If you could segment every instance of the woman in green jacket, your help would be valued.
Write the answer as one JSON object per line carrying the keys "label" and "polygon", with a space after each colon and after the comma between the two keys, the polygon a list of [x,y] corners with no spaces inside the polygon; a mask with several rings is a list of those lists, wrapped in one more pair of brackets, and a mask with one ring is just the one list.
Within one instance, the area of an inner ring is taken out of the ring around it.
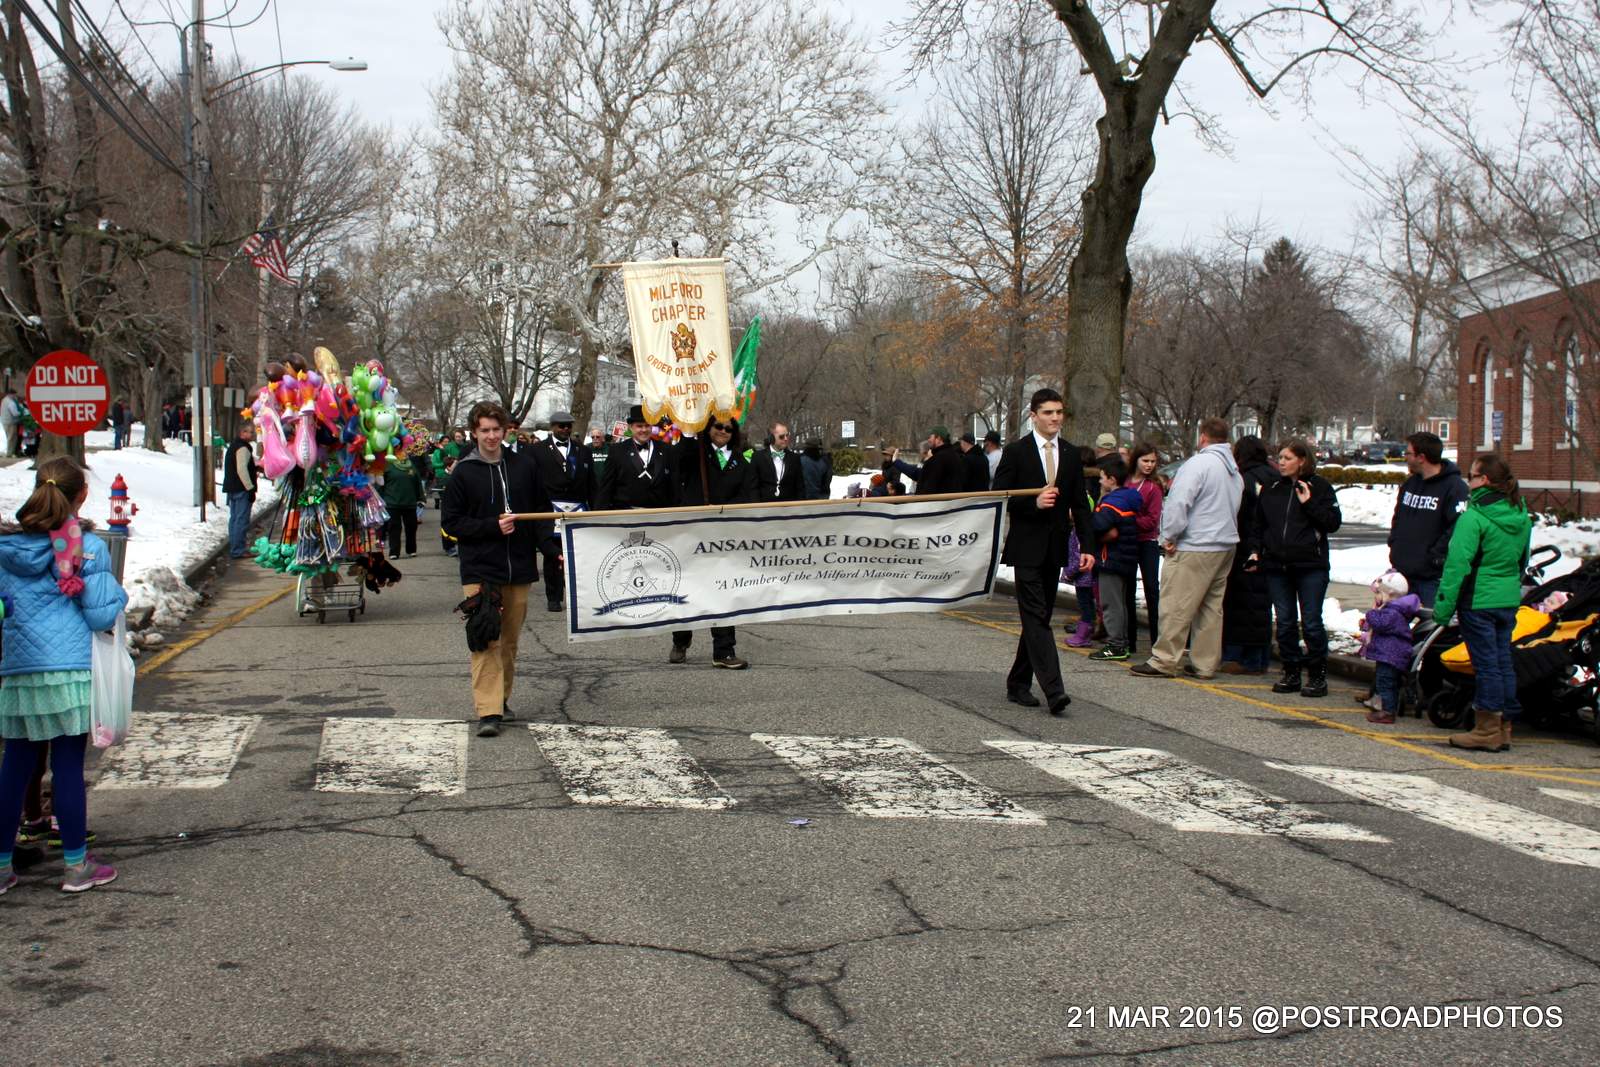
{"label": "woman in green jacket", "polygon": [[1513,474],[1502,456],[1491,452],[1478,457],[1470,467],[1468,507],[1454,526],[1434,608],[1434,617],[1442,622],[1459,609],[1460,625],[1475,673],[1474,730],[1449,737],[1451,746],[1497,752],[1509,750],[1513,721],[1520,712],[1516,676],[1511,657],[1511,641],[1521,597],[1521,580],[1530,549],[1532,521]]}

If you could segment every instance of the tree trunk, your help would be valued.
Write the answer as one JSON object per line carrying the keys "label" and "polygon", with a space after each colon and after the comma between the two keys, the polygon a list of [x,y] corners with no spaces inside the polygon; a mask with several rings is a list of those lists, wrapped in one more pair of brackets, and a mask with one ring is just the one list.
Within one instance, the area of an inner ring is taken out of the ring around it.
{"label": "tree trunk", "polygon": [[162,423],[163,379],[159,358],[154,360],[144,376],[143,404],[144,408],[144,431],[142,447],[147,450],[161,453],[165,452]]}
{"label": "tree trunk", "polygon": [[1143,189],[1155,167],[1150,130],[1135,122],[1133,93],[1112,96],[1105,115],[1098,121],[1099,152],[1095,177],[1083,195],[1083,237],[1069,271],[1069,313],[1063,376],[1066,386],[1067,418],[1062,430],[1068,440],[1084,442],[1105,431],[1119,436],[1126,313],[1133,286],[1126,251],[1138,216]]}

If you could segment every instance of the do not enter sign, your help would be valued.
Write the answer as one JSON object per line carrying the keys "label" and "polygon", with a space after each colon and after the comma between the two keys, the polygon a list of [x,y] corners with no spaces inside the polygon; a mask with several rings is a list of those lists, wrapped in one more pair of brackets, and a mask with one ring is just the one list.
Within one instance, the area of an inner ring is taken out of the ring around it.
{"label": "do not enter sign", "polygon": [[72,350],[58,350],[48,354],[34,364],[26,378],[25,393],[29,409],[43,430],[61,436],[80,436],[98,427],[105,419],[109,406],[109,390],[103,370],[85,354]]}

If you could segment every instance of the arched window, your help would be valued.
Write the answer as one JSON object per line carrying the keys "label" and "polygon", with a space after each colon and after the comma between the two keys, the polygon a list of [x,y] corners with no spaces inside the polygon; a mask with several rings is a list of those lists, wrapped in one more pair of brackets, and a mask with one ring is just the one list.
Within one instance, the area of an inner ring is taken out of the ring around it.
{"label": "arched window", "polygon": [[1494,357],[1492,350],[1486,348],[1483,355],[1481,378],[1483,389],[1482,445],[1485,450],[1491,450],[1495,447],[1493,419],[1494,411],[1494,378],[1495,374]]}
{"label": "arched window", "polygon": [[1562,428],[1560,439],[1565,446],[1570,447],[1574,444],[1579,432],[1579,367],[1581,360],[1577,335],[1573,334],[1568,337],[1562,349],[1562,376],[1563,386],[1561,394],[1562,404],[1559,414]]}
{"label": "arched window", "polygon": [[1523,344],[1521,364],[1519,435],[1515,448],[1525,450],[1533,448],[1534,395],[1535,385],[1535,355],[1531,340]]}

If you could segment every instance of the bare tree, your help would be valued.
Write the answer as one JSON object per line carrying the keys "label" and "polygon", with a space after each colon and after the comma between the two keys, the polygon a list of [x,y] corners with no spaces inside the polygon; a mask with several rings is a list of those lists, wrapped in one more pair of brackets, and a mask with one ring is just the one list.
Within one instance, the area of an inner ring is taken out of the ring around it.
{"label": "bare tree", "polygon": [[999,345],[969,347],[967,362],[983,395],[982,408],[1001,420],[1015,405],[1035,365],[1030,327],[1038,320],[1045,331],[1065,314],[1068,270],[1080,233],[1081,198],[1094,154],[1090,135],[1092,120],[1082,82],[1068,77],[1077,57],[1054,19],[1041,7],[1018,7],[1002,29],[983,41],[973,64],[946,68],[928,120],[914,133],[893,218],[905,262],[930,279],[933,290],[953,286],[967,306],[955,314],[968,313],[999,333]]}
{"label": "bare tree", "polygon": [[[590,418],[599,355],[618,347],[622,330],[600,263],[668,254],[677,239],[689,253],[730,257],[737,289],[753,290],[791,276],[830,247],[833,225],[868,196],[864,177],[879,154],[881,104],[869,85],[872,65],[861,42],[829,17],[791,4],[732,0],[515,0],[483,10],[465,0],[453,0],[440,24],[457,58],[451,75],[436,97],[439,137],[434,154],[440,171],[476,177],[499,188],[525,230],[517,246],[560,268],[558,279],[542,296],[556,330],[578,341],[572,410],[580,425]],[[773,213],[781,209],[797,217],[818,243],[795,258],[780,261],[772,241]]]}
{"label": "bare tree", "polygon": [[1402,348],[1398,360],[1403,371],[1390,381],[1396,395],[1406,398],[1396,420],[1413,429],[1423,408],[1435,398],[1453,398],[1458,314],[1454,290],[1463,253],[1460,207],[1453,190],[1449,164],[1435,152],[1420,149],[1387,170],[1373,167],[1352,151],[1355,174],[1367,190],[1371,203],[1362,218],[1367,254],[1352,258],[1353,269],[1366,280],[1371,309],[1382,328],[1393,332]]}
{"label": "bare tree", "polygon": [[[1309,106],[1311,77],[1331,61],[1353,64],[1360,79],[1385,81],[1414,99],[1424,93],[1440,69],[1429,47],[1430,37],[1413,9],[1401,0],[1363,0],[1340,3],[1248,5],[1234,16],[1219,11],[1217,0],[1125,0],[1093,5],[1081,0],[1047,0],[1076,49],[1105,106],[1097,125],[1098,149],[1093,177],[1083,195],[1082,236],[1069,276],[1070,309],[1063,367],[1071,405],[1067,432],[1117,425],[1120,414],[1126,316],[1133,285],[1127,251],[1140,211],[1144,189],[1155,170],[1154,138],[1157,127],[1178,113],[1195,119],[1206,133],[1214,121],[1178,80],[1181,69],[1199,45],[1218,47],[1251,93],[1263,99],[1282,87],[1296,87]],[[1003,5],[990,0],[918,0],[916,15],[904,28],[923,61],[948,49],[951,36],[970,35],[969,10],[986,14]]]}
{"label": "bare tree", "polygon": [[1600,339],[1600,0],[1524,0],[1504,30],[1514,72],[1511,82],[1522,120],[1503,143],[1482,132],[1469,105],[1436,111],[1435,124],[1455,149],[1453,157],[1437,161],[1430,178],[1448,187],[1458,231],[1439,243],[1460,281],[1454,290],[1463,315],[1491,311],[1539,292],[1560,293],[1570,313],[1569,331],[1554,360],[1540,360],[1523,369],[1545,394],[1563,398],[1557,406],[1567,444],[1591,465],[1600,463],[1600,390],[1583,387],[1585,359],[1592,371],[1594,356],[1583,351]]}

